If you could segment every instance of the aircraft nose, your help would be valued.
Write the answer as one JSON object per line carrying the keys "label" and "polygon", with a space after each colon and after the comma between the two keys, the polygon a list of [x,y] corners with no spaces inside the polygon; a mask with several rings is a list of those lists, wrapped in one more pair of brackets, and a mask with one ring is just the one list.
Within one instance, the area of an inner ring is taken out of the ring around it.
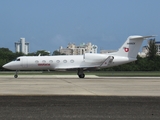
{"label": "aircraft nose", "polygon": [[11,66],[7,63],[8,64],[3,65],[2,67],[6,69],[10,69]]}
{"label": "aircraft nose", "polygon": [[18,63],[14,61],[13,61],[11,62],[10,62],[2,66],[3,68],[11,70],[17,70],[21,68],[21,63],[18,62]]}
{"label": "aircraft nose", "polygon": [[7,68],[7,64],[6,64],[2,66],[3,68]]}

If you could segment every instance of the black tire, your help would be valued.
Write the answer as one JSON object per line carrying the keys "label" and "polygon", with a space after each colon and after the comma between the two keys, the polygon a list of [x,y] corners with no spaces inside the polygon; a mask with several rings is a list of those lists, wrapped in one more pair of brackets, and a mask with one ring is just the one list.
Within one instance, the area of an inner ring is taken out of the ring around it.
{"label": "black tire", "polygon": [[79,78],[84,78],[85,76],[85,74],[81,74],[80,73]]}
{"label": "black tire", "polygon": [[14,75],[14,78],[18,78],[18,75]]}

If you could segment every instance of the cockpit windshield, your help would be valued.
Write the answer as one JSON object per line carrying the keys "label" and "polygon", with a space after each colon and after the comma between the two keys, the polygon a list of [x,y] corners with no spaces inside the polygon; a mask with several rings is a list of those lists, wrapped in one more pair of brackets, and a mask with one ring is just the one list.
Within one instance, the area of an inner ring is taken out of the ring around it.
{"label": "cockpit windshield", "polygon": [[14,61],[20,61],[20,58],[18,58]]}

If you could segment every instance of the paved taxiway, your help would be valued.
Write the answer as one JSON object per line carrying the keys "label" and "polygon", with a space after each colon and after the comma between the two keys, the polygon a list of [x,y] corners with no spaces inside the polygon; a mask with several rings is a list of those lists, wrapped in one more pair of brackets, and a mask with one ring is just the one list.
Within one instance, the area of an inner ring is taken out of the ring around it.
{"label": "paved taxiway", "polygon": [[39,75],[41,76],[33,75],[27,76],[21,75],[16,79],[11,76],[6,76],[0,75],[0,120],[14,120],[26,120],[30,119],[39,120],[51,120],[55,119],[62,120],[100,120],[98,119],[104,120],[108,119],[113,120],[117,119],[124,120],[135,120],[139,119],[144,120],[159,120],[160,116],[160,78],[143,78],[117,77],[119,78],[111,77],[106,77],[88,76],[84,79],[80,79],[75,76],[47,76]]}
{"label": "paved taxiway", "polygon": [[48,76],[42,75],[26,75],[28,76],[23,75],[19,75],[19,78],[16,79],[12,77],[14,76],[8,75],[10,76],[5,76],[1,75],[0,78],[0,95],[52,95],[80,95],[101,96],[160,96],[160,78],[153,78],[145,77],[147,78],[141,77],[142,78],[134,77],[103,77],[91,76],[93,75],[88,76],[87,75],[85,79],[79,79],[76,75],[60,76],[50,75],[52,76],[46,75]]}

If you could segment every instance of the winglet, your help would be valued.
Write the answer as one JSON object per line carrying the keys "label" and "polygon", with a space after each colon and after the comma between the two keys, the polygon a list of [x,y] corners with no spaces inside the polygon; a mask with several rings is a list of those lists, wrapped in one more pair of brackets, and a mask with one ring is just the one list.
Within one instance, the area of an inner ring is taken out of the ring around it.
{"label": "winglet", "polygon": [[100,66],[101,67],[105,67],[109,65],[111,62],[112,64],[112,62],[114,58],[113,56],[108,56],[105,60]]}

